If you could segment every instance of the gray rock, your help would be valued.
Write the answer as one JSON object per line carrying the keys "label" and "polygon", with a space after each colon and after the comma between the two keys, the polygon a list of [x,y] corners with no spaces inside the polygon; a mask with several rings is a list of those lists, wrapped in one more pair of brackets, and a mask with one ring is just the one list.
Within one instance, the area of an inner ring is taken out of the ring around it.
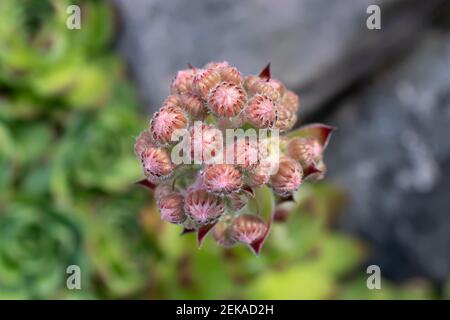
{"label": "gray rock", "polygon": [[338,128],[326,153],[330,176],[346,188],[351,200],[342,220],[343,228],[362,235],[367,238],[375,249],[375,254],[371,262],[380,265],[383,272],[397,280],[419,275],[442,281],[450,275],[450,71],[450,34],[430,33],[414,54],[400,65],[380,78],[358,97],[346,102],[329,122]]}
{"label": "gray rock", "polygon": [[[177,0],[165,1],[149,0],[114,0],[123,18],[124,27],[120,43],[121,50],[127,59],[135,76],[141,94],[151,110],[158,108],[168,93],[168,85],[178,69],[186,68],[188,62],[199,67],[210,61],[228,60],[246,74],[257,74],[270,60],[274,75],[301,94],[304,115],[315,109],[353,82],[384,64],[416,42],[424,23],[430,16],[430,11],[445,0],[342,0],[338,1],[322,0],[250,0],[246,1],[232,0],[193,1]],[[368,30],[366,26],[367,7],[372,4],[380,5],[382,15],[382,30]]]}

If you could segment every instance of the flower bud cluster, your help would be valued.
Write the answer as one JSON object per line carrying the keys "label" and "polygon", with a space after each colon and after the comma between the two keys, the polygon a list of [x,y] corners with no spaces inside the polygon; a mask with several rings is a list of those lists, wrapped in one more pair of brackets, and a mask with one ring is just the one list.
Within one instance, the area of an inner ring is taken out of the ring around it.
{"label": "flower bud cluster", "polygon": [[[192,67],[179,71],[170,86],[170,94],[161,107],[153,116],[147,129],[138,136],[135,145],[135,152],[141,162],[146,181],[154,187],[154,196],[163,220],[184,226],[185,230],[194,230],[203,235],[210,230],[217,243],[226,247],[242,242],[258,252],[270,229],[271,221],[266,221],[256,213],[250,213],[247,204],[254,195],[254,189],[269,186],[277,197],[287,197],[297,190],[305,179],[311,177],[320,178],[324,173],[323,152],[326,144],[321,131],[309,130],[310,134],[292,138],[288,132],[296,123],[299,104],[298,96],[284,86],[282,82],[271,77],[268,67],[259,75],[243,76],[238,69],[227,62],[212,62],[201,68]],[[276,131],[282,133],[280,145],[265,145],[260,143],[273,142],[273,138],[259,138],[258,143],[251,143],[249,139],[237,137],[229,143],[222,138],[227,129],[248,129]],[[187,157],[193,162],[179,163],[173,159],[180,132],[184,132],[187,143],[179,156]],[[216,161],[219,156],[223,161]]]}

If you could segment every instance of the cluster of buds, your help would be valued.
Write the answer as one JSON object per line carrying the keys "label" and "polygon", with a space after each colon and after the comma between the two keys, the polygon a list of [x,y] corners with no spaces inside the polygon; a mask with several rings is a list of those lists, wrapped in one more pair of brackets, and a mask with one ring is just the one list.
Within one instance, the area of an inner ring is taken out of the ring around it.
{"label": "cluster of buds", "polygon": [[[289,90],[278,80],[271,77],[269,65],[258,75],[243,76],[238,69],[226,62],[214,62],[199,68],[192,67],[178,72],[170,87],[171,94],[152,118],[147,129],[140,134],[135,143],[135,153],[140,159],[145,177],[140,183],[152,189],[163,220],[184,226],[183,233],[197,232],[199,246],[204,238],[211,230],[213,238],[218,244],[227,247],[240,243],[246,244],[258,254],[270,230],[273,217],[263,217],[249,205],[258,188],[270,188],[277,202],[289,199],[305,180],[317,180],[323,178],[325,171],[323,156],[332,128],[318,124],[306,126],[294,131],[290,131],[296,123],[299,106],[299,97]],[[259,131],[259,135],[252,140],[248,130]],[[228,135],[230,130],[234,133],[230,140]],[[244,136],[239,136],[236,132],[241,132]]]}

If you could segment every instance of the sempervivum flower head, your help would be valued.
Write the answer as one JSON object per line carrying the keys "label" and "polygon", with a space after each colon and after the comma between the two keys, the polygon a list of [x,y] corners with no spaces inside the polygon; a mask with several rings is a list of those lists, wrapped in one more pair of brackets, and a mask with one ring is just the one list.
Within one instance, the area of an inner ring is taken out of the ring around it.
{"label": "sempervivum flower head", "polygon": [[192,220],[199,225],[203,225],[208,224],[216,220],[221,216],[222,216],[225,210],[225,205],[222,198],[214,194],[209,192],[205,189],[199,188],[191,188],[187,193],[185,197],[185,211],[188,217]]}
{"label": "sempervivum flower head", "polygon": [[278,171],[270,177],[270,184],[274,192],[282,196],[286,196],[291,194],[299,188],[302,181],[303,175],[303,171],[301,166],[298,162],[291,158],[284,156],[280,159]]}
{"label": "sempervivum flower head", "polygon": [[305,179],[312,181],[323,179],[326,168],[323,156],[332,128],[318,124],[303,127],[290,132],[296,123],[299,106],[299,97],[279,80],[271,77],[269,65],[258,75],[245,76],[235,67],[226,61],[209,63],[199,68],[191,66],[187,69],[179,71],[170,86],[170,95],[163,101],[163,107],[154,114],[148,127],[138,137],[133,149],[141,162],[146,177],[138,183],[152,189],[163,220],[184,226],[183,234],[192,231],[196,231],[198,243],[210,232],[219,245],[227,247],[240,243],[246,244],[258,254],[276,216],[274,210],[297,190]]}
{"label": "sempervivum flower head", "polygon": [[181,224],[186,220],[186,216],[184,212],[184,196],[180,193],[172,192],[162,196],[158,201],[158,206],[160,210],[161,218],[166,221],[176,224]]}

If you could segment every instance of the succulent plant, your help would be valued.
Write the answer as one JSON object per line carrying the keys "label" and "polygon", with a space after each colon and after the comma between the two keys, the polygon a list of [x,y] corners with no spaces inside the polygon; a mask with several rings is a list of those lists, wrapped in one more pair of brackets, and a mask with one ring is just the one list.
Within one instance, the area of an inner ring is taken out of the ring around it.
{"label": "succulent plant", "polygon": [[[163,220],[184,226],[184,233],[196,231],[199,245],[210,230],[217,243],[225,247],[240,243],[247,245],[258,255],[271,227],[275,203],[289,200],[305,180],[317,180],[323,178],[325,168],[323,154],[333,128],[319,124],[311,125],[289,132],[296,123],[299,101],[297,94],[287,89],[282,82],[271,77],[270,64],[258,75],[243,76],[238,70],[227,62],[211,62],[201,68],[190,67],[178,72],[170,87],[171,95],[164,101],[163,105],[153,116],[148,127],[138,137],[135,144],[135,152],[141,162],[145,177],[140,183],[154,190],[154,194]],[[262,202],[268,200],[269,206],[263,209]],[[249,131],[256,133],[253,140]]]}

